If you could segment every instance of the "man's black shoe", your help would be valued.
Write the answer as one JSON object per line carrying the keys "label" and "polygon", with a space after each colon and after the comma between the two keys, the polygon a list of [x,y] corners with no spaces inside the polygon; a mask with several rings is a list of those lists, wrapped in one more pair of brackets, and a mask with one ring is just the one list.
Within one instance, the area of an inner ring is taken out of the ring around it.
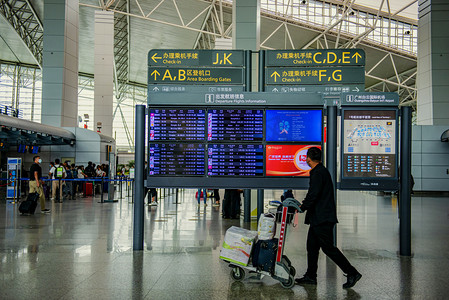
{"label": "man's black shoe", "polygon": [[359,272],[352,274],[348,274],[347,277],[347,281],[344,285],[343,283],[343,288],[349,288],[353,287],[356,283],[356,282],[360,280],[362,276]]}
{"label": "man's black shoe", "polygon": [[316,278],[309,277],[308,275],[305,275],[301,278],[296,278],[295,280],[296,284],[305,284],[316,285],[317,283],[317,282]]}

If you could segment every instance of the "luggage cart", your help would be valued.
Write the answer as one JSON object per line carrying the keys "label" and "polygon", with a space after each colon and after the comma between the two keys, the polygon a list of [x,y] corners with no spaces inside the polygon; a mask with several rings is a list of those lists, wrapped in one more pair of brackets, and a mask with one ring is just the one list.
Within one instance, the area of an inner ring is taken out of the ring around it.
{"label": "luggage cart", "polygon": [[[275,264],[272,272],[263,271],[251,265],[251,261],[247,266],[238,265],[228,261],[230,267],[232,268],[230,274],[232,279],[236,281],[241,281],[245,278],[246,272],[258,274],[260,280],[265,276],[269,276],[280,282],[281,286],[287,289],[292,288],[295,284],[294,276],[296,275],[296,271],[287,256],[283,254],[287,231],[287,224],[288,208],[291,207],[297,208],[300,213],[299,205],[292,205],[285,201],[282,210],[281,226],[279,235]],[[298,201],[293,199],[295,201],[299,203]]]}

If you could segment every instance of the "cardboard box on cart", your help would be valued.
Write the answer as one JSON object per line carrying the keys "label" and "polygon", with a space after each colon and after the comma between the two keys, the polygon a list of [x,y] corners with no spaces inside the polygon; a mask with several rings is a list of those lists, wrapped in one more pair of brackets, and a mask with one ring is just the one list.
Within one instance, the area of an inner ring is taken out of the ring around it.
{"label": "cardboard box on cart", "polygon": [[257,231],[252,231],[239,227],[233,226],[227,230],[225,236],[222,249],[220,253],[220,259],[240,265],[247,266],[249,261],[250,256],[253,245],[257,236]]}

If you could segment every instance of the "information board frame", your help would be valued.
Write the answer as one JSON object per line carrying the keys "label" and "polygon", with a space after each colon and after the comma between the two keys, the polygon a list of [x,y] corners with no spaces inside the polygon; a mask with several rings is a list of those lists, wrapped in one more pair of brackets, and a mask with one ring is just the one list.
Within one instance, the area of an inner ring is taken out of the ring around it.
{"label": "information board frame", "polygon": [[[355,106],[345,106],[341,108],[341,121],[340,126],[341,130],[340,139],[340,183],[339,190],[367,190],[390,191],[398,190],[399,186],[399,111],[398,107]],[[394,130],[395,134],[394,142],[395,151],[394,156],[395,160],[393,168],[394,168],[394,177],[352,177],[346,176],[344,171],[346,167],[344,155],[345,155],[345,121],[344,117],[346,112],[353,111],[359,112],[368,111],[379,111],[383,112],[387,111],[394,112],[395,116],[395,126]]]}
{"label": "information board frame", "polygon": [[[203,93],[199,101],[194,102],[188,105],[183,101],[177,104],[166,100],[167,95],[176,99],[176,94],[161,94],[155,93],[150,95],[149,94],[147,112],[151,109],[162,109],[180,105],[184,108],[199,109],[204,109],[207,116],[209,110],[223,109],[254,110],[263,110],[264,123],[263,128],[264,136],[262,144],[264,147],[264,176],[258,177],[207,175],[207,154],[205,158],[205,176],[148,176],[146,183],[147,187],[154,187],[169,188],[173,187],[196,188],[261,188],[284,189],[288,188],[293,189],[306,189],[309,184],[309,177],[297,177],[287,176],[283,177],[269,176],[265,176],[265,147],[269,144],[276,144],[276,142],[267,142],[265,138],[265,112],[267,109],[290,110],[309,110],[313,109],[322,111],[321,126],[321,136],[324,136],[323,132],[324,128],[324,101],[321,96],[314,94],[309,94],[310,97],[304,101],[305,105],[296,105],[292,103],[285,105],[285,103],[273,101],[269,99],[271,95],[276,99],[283,95],[267,93],[245,93],[244,100],[248,100],[251,104],[241,103],[209,103],[204,100],[208,97]],[[237,141],[207,141],[207,135],[203,143],[206,147],[210,144],[226,144],[241,143]],[[323,148],[323,139],[319,142],[282,142],[285,144],[318,145]],[[252,105],[252,99],[256,99],[262,105]],[[248,94],[253,94],[256,98],[247,97]],[[264,101],[260,101],[263,95]],[[149,162],[149,152],[147,158]],[[164,143],[160,141],[156,143]],[[149,145],[150,141],[146,144]]]}

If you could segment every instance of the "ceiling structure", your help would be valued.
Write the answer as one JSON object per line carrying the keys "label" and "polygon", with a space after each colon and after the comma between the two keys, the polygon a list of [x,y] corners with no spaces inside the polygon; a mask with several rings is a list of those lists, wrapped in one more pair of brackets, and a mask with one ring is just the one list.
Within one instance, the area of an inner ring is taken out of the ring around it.
{"label": "ceiling structure", "polygon": [[[404,1],[380,0],[328,0],[324,1],[310,0],[261,0],[261,49],[280,49],[361,48],[366,51],[366,91],[398,91],[402,104],[416,106],[417,40],[417,0]],[[214,47],[216,38],[230,39],[232,35],[232,1],[224,0],[80,0],[79,29],[79,72],[93,75],[94,31],[94,13],[98,8],[115,12],[115,53],[116,97],[120,98],[121,91],[129,84],[145,85],[147,73],[147,54],[150,49],[164,48],[173,49],[210,49]],[[41,66],[42,40],[43,0],[0,0],[0,60],[38,66]]]}

